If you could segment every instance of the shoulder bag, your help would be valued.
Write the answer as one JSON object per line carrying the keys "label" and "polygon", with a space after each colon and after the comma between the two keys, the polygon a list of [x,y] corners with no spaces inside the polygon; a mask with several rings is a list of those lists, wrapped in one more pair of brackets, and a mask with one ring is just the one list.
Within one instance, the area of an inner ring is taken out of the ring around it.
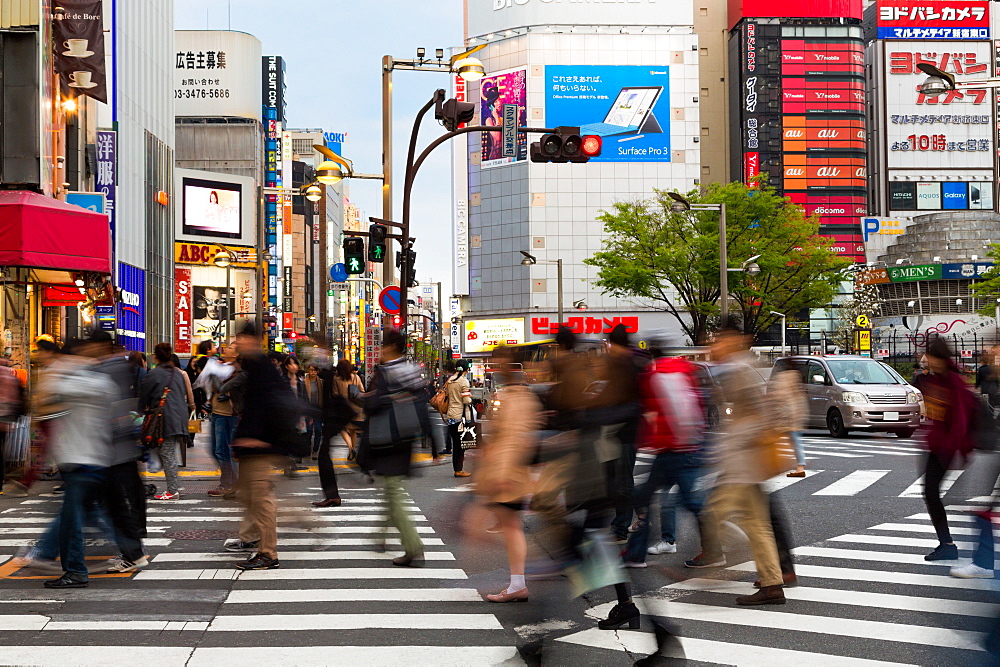
{"label": "shoulder bag", "polygon": [[448,380],[435,394],[429,401],[430,405],[442,415],[446,414],[448,410],[448,402],[447,389],[452,380]]}
{"label": "shoulder bag", "polygon": [[463,406],[463,414],[462,419],[458,425],[458,431],[460,435],[460,442],[463,450],[474,449],[478,447],[478,437],[476,431],[476,424],[474,411],[470,404]]}
{"label": "shoulder bag", "polygon": [[376,448],[382,448],[418,437],[423,431],[417,411],[417,399],[409,392],[400,392],[386,397],[390,404],[369,417],[368,430],[368,436],[369,444]]}
{"label": "shoulder bag", "polygon": [[146,449],[154,449],[158,448],[163,444],[165,437],[165,407],[168,396],[171,390],[169,384],[164,388],[158,404],[146,412],[140,431],[140,439],[142,446]]}

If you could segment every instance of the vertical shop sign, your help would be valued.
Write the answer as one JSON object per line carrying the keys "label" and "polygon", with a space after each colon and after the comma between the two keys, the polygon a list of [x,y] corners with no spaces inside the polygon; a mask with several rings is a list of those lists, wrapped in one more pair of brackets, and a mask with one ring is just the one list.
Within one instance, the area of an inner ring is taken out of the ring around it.
{"label": "vertical shop sign", "polygon": [[95,176],[96,190],[105,195],[105,211],[109,216],[110,227],[113,239],[116,231],[116,219],[115,208],[117,171],[116,154],[116,132],[112,130],[99,130],[96,134],[96,168],[97,172]]}
{"label": "vertical shop sign", "polygon": [[145,296],[146,274],[145,270],[123,263],[118,263],[118,280],[117,285],[119,293],[117,315],[117,327],[118,341],[125,349],[143,351],[145,347]]}
{"label": "vertical shop sign", "polygon": [[174,342],[175,352],[179,354],[191,354],[192,332],[191,270],[192,269],[177,267],[175,271],[175,288],[174,292],[175,312]]}
{"label": "vertical shop sign", "polygon": [[63,94],[69,97],[85,95],[107,104],[107,88],[105,58],[103,0],[60,0],[61,13],[54,14],[52,35],[54,69],[58,73]]}

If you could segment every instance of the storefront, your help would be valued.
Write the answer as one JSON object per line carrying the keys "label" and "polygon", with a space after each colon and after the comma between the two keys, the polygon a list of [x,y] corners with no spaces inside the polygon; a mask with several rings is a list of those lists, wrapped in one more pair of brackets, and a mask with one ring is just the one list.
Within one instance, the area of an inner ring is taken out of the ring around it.
{"label": "storefront", "polygon": [[40,334],[49,334],[58,340],[83,335],[96,324],[98,308],[114,306],[114,294],[111,282],[111,234],[107,215],[98,213],[32,192],[24,191],[0,191],[0,287],[3,297],[0,313],[2,317],[2,354],[12,360],[17,368],[26,369],[31,341]]}

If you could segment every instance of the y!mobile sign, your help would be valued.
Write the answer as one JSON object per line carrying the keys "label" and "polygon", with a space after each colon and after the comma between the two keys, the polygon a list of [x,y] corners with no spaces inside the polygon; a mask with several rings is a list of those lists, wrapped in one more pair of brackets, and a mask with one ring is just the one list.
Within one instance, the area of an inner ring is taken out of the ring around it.
{"label": "y!mobile sign", "polygon": [[932,2],[924,0],[878,0],[878,38],[884,39],[986,40],[990,38],[989,2],[985,0],[936,0]]}

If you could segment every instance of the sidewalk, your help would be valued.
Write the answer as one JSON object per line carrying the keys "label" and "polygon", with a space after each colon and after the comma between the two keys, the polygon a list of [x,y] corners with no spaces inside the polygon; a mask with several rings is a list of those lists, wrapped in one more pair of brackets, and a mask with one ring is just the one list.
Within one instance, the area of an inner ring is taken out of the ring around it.
{"label": "sidewalk", "polygon": [[[190,479],[219,479],[219,471],[216,463],[211,454],[209,424],[206,420],[202,433],[196,434],[193,447],[186,449],[186,464],[180,467],[178,473],[180,477]],[[359,470],[358,466],[347,458],[347,447],[342,438],[338,436],[333,440],[331,453],[334,466],[339,474],[345,474],[350,470]],[[298,471],[302,475],[318,474],[319,470],[315,461],[304,459],[302,464],[305,468]],[[414,455],[413,461],[418,464],[428,465],[432,460],[431,454],[422,450]],[[162,471],[154,473],[144,471],[140,473],[143,478],[162,479],[166,476]],[[282,471],[275,470],[273,474],[282,474]]]}

